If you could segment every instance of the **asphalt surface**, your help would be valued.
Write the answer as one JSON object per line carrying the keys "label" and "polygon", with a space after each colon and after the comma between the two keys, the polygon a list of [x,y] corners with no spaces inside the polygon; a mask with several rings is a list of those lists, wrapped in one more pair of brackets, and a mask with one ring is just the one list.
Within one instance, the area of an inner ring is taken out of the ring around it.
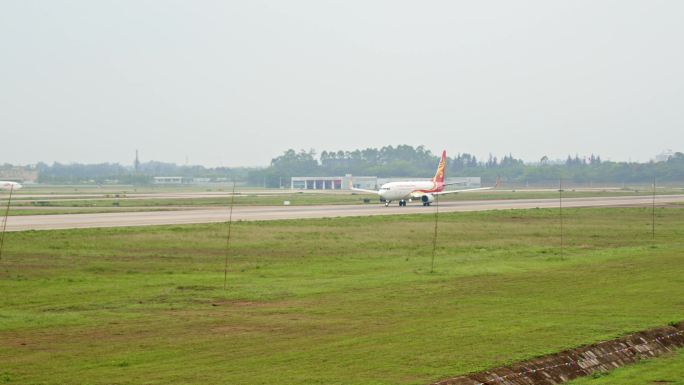
{"label": "asphalt surface", "polygon": [[[42,215],[9,216],[7,224],[7,231],[42,230],[84,228],[187,224],[227,222],[229,213],[228,208],[199,209],[149,212],[100,213],[86,214]],[[389,207],[379,204],[353,205],[287,206],[236,206],[233,210],[233,220],[248,220],[252,221],[290,219],[361,216],[434,213],[435,207],[426,207],[415,203],[405,207],[394,205]],[[439,206],[440,212],[458,212],[506,209],[553,208],[559,205],[558,199],[521,199],[517,200],[498,200],[442,202]],[[563,207],[604,207],[627,206],[646,206],[652,204],[652,197],[647,196],[621,197],[567,198],[563,199]],[[656,205],[684,202],[684,195],[664,195],[656,197]]]}

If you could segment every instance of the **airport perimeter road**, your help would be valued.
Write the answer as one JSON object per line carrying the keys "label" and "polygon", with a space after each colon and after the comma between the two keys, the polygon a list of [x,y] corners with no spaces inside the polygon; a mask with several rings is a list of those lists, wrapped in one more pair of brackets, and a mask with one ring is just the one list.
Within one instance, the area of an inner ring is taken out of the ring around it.
{"label": "airport perimeter road", "polygon": [[[207,209],[168,211],[83,214],[9,216],[6,231],[42,230],[82,228],[138,226],[227,222],[228,218],[228,208],[222,209],[213,208]],[[267,220],[336,217],[383,215],[434,213],[434,207],[424,207],[419,203],[400,208],[395,204],[389,207],[379,204],[355,205],[287,206],[235,206],[233,213],[233,220]],[[457,212],[505,209],[552,208],[558,207],[558,199],[521,199],[515,200],[464,201],[440,203],[440,212]],[[652,196],[633,196],[629,197],[572,198],[563,199],[563,207],[647,206],[651,204]],[[664,204],[684,202],[684,195],[665,195],[656,197],[656,204]]]}

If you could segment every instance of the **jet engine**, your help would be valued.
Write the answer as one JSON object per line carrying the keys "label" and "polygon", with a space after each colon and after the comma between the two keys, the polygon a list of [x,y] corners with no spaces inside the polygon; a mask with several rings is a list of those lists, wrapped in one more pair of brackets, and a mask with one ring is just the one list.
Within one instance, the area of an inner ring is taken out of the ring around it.
{"label": "jet engine", "polygon": [[428,204],[434,202],[435,200],[435,199],[434,195],[430,194],[426,194],[421,196],[421,200],[424,204]]}

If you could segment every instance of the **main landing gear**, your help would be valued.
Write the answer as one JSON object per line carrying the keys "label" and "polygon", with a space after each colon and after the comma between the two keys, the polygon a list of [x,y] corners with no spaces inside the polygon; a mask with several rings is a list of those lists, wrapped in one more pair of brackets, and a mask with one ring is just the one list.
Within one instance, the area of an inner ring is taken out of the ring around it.
{"label": "main landing gear", "polygon": [[[400,200],[399,202],[399,206],[402,207],[408,206],[407,205],[407,201],[405,200]],[[388,207],[390,205],[391,201],[385,200],[387,201],[384,201],[385,206]]]}
{"label": "main landing gear", "polygon": [[423,202],[423,206],[429,206],[432,204],[429,202]]}

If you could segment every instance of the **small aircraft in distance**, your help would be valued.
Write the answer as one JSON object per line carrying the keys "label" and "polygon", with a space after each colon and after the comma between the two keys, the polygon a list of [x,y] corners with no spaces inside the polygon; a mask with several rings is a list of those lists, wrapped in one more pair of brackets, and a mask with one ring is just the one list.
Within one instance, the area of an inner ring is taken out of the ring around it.
{"label": "small aircraft in distance", "polygon": [[0,190],[17,190],[22,188],[23,186],[20,184],[16,182],[6,181],[0,181]]}
{"label": "small aircraft in distance", "polygon": [[399,206],[406,206],[407,201],[410,202],[414,199],[418,199],[422,202],[423,206],[428,206],[435,201],[435,197],[439,195],[488,190],[498,186],[490,187],[445,191],[444,187],[451,184],[445,184],[446,158],[446,151],[443,151],[441,159],[438,165],[436,173],[431,181],[416,181],[394,182],[383,184],[379,190],[370,190],[354,188],[350,180],[350,187],[352,191],[356,191],[380,195],[380,200],[385,202],[385,206],[389,206],[392,201],[399,200]]}

